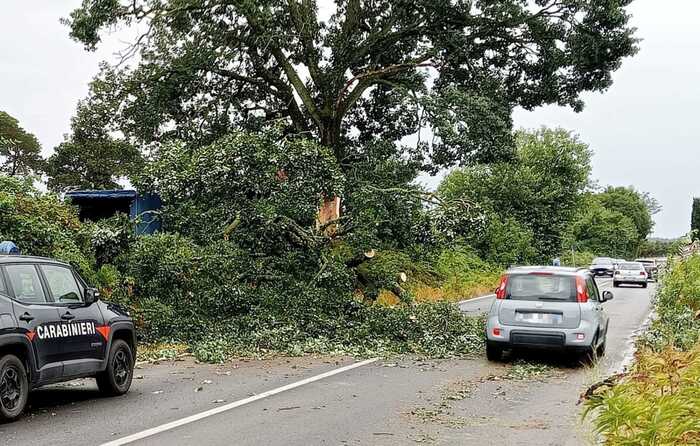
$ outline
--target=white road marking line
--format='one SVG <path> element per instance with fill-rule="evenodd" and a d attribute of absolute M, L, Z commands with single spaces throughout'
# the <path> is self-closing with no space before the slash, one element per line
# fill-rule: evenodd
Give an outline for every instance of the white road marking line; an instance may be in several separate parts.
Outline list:
<path fill-rule="evenodd" d="M 104 443 L 100 446 L 119 446 L 128 444 L 184 425 L 189 424 L 208 417 L 225 412 L 280 393 L 317 381 L 357 368 L 376 362 L 380 358 L 373 358 L 345 366 L 280 387 L 240 400 L 199 413 L 177 420 L 152 428 L 118 439 Z"/>
<path fill-rule="evenodd" d="M 485 296 L 477 297 L 470 299 L 463 300 L 456 303 L 456 305 L 460 306 L 467 303 L 475 302 L 495 297 L 495 294 L 490 294 Z"/>

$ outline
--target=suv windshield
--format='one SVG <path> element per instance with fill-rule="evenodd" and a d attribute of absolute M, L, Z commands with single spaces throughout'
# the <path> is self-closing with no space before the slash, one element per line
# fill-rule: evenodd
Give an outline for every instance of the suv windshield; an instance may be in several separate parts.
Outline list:
<path fill-rule="evenodd" d="M 594 264 L 611 264 L 613 263 L 611 258 L 596 258 L 591 262 Z"/>
<path fill-rule="evenodd" d="M 574 276 L 529 274 L 515 274 L 509 276 L 507 284 L 506 295 L 506 299 L 519 300 L 565 301 L 572 302 L 576 302 L 576 285 Z"/>

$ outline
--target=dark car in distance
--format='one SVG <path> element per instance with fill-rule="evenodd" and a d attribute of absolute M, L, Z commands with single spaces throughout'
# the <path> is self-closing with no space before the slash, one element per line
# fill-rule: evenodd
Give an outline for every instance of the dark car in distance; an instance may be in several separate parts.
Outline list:
<path fill-rule="evenodd" d="M 607 257 L 596 257 L 592 262 L 588 270 L 595 276 L 607 276 L 612 277 L 614 273 L 615 267 L 615 263 L 614 259 Z"/>

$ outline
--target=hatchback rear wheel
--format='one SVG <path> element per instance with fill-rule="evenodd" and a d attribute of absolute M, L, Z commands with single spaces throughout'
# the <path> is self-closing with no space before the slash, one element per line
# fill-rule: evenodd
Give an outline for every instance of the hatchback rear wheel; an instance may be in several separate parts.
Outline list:
<path fill-rule="evenodd" d="M 602 357 L 605 355 L 606 349 L 606 338 L 604 338 L 602 343 L 598 346 L 596 353 L 598 358 Z"/>
<path fill-rule="evenodd" d="M 502 359 L 503 353 L 503 348 L 499 346 L 495 345 L 489 343 L 488 345 L 487 343 L 486 349 L 487 359 L 490 361 L 499 361 Z"/>
<path fill-rule="evenodd" d="M 597 361 L 599 354 L 598 356 L 599 351 L 602 346 L 598 346 L 598 342 L 599 338 L 598 334 L 596 334 L 591 344 L 591 346 L 586 349 L 583 353 L 581 362 L 585 364 L 593 364 Z"/>

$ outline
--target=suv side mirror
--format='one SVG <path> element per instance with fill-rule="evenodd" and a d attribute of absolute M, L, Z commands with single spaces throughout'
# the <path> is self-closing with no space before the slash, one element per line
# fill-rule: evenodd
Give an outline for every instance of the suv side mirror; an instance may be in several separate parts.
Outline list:
<path fill-rule="evenodd" d="M 87 288 L 85 294 L 85 303 L 86 305 L 90 305 L 98 301 L 100 295 L 99 291 L 95 288 Z"/>
<path fill-rule="evenodd" d="M 602 294 L 603 302 L 607 302 L 608 301 L 613 300 L 614 296 L 612 292 L 610 291 L 604 291 Z"/>

